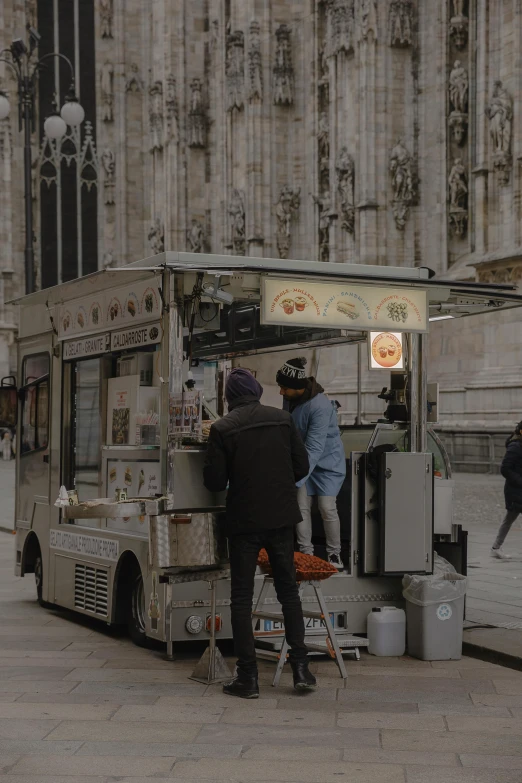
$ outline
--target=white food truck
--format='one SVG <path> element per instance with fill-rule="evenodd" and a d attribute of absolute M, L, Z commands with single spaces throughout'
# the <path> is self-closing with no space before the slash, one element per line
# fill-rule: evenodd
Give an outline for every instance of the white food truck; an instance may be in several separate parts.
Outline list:
<path fill-rule="evenodd" d="M 338 498 L 345 570 L 324 582 L 323 589 L 330 616 L 338 633 L 363 634 L 371 607 L 402 604 L 401 579 L 404 573 L 431 573 L 435 549 L 465 571 L 465 534 L 452 520 L 453 486 L 448 459 L 428 420 L 436 421 L 437 393 L 427 385 L 427 342 L 430 319 L 460 317 L 522 305 L 514 287 L 438 281 L 424 268 L 398 268 L 168 252 L 116 269 L 108 269 L 19 299 L 19 353 L 17 387 L 2 386 L 0 411 L 7 421 L 17 399 L 16 512 L 16 575 L 35 574 L 38 600 L 127 627 L 135 643 L 145 644 L 149 638 L 166 641 L 170 652 L 175 641 L 209 638 L 211 607 L 208 584 L 219 570 L 226 576 L 227 551 L 218 526 L 226 498 L 208 493 L 202 481 L 206 437 L 213 418 L 223 414 L 223 388 L 227 371 L 239 357 L 310 347 L 361 343 L 369 347 L 369 360 L 383 372 L 385 415 L 376 423 L 341 427 L 348 468 L 346 482 Z M 231 638 L 228 578 L 215 581 L 216 638 Z M 68 506 L 54 505 L 62 486 L 76 496 Z M 275 630 L 271 620 L 259 621 L 266 632 Z M 313 529 L 321 553 L 321 527 Z M 309 633 L 317 632 L 317 620 L 309 620 Z M 305 591 L 303 601 L 313 603 L 314 595 Z M 273 592 L 265 603 L 277 604 Z"/>

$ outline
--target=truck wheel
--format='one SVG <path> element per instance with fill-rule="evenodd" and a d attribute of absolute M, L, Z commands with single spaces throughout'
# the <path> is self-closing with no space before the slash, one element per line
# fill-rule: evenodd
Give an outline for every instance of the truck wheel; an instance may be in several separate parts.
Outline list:
<path fill-rule="evenodd" d="M 141 573 L 139 570 L 132 575 L 131 584 L 130 599 L 128 609 L 128 617 L 127 624 L 129 636 L 136 645 L 143 647 L 147 646 L 148 641 L 146 634 L 146 618 L 144 584 Z"/>

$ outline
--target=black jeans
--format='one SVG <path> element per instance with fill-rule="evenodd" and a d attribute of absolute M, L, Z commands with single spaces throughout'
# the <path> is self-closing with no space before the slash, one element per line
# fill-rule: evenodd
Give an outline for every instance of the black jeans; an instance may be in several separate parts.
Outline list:
<path fill-rule="evenodd" d="M 229 537 L 229 544 L 231 575 L 231 614 L 233 635 L 238 670 L 249 675 L 257 674 L 257 667 L 251 614 L 253 607 L 254 580 L 258 556 L 261 549 L 265 548 L 268 554 L 272 570 L 277 598 L 281 605 L 284 617 L 285 633 L 290 648 L 289 659 L 294 662 L 306 660 L 305 631 L 301 602 L 299 597 L 294 564 L 294 527 L 284 527 L 259 533 L 239 535 Z"/>

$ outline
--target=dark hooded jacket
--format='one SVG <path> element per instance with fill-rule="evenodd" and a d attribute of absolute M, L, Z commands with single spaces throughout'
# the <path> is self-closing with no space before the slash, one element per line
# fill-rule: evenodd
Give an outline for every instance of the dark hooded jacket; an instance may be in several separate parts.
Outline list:
<path fill-rule="evenodd" d="M 211 426 L 207 455 L 204 470 L 204 484 L 210 491 L 217 492 L 225 490 L 228 483 L 226 523 L 225 531 L 227 535 L 258 533 L 266 530 L 295 525 L 302 519 L 297 500 L 296 483 L 308 475 L 309 465 L 307 452 L 290 414 L 285 411 L 262 405 L 255 396 L 242 396 L 229 402 L 229 413 Z"/>
<path fill-rule="evenodd" d="M 522 437 L 518 435 L 512 435 L 506 443 L 506 452 L 501 467 L 502 476 L 506 479 L 504 490 L 506 509 L 518 511 L 522 513 Z"/>

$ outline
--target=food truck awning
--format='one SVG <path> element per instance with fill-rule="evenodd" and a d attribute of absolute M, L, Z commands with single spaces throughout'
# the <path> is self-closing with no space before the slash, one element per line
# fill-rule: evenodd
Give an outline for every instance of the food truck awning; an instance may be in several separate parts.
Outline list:
<path fill-rule="evenodd" d="M 244 287 L 245 295 L 233 294 L 236 301 L 260 301 L 260 279 L 266 275 L 273 277 L 289 277 L 293 280 L 308 280 L 343 283 L 350 281 L 360 284 L 422 289 L 427 291 L 429 304 L 429 320 L 447 319 L 522 306 L 522 298 L 516 286 L 452 281 L 436 279 L 427 267 L 393 267 L 357 264 L 327 264 L 310 261 L 177 252 L 165 252 L 124 266 L 103 270 L 72 281 L 19 298 L 10 303 L 24 307 L 41 304 L 53 307 L 64 302 L 115 286 L 125 279 L 126 283 L 160 275 L 166 269 L 194 276 L 201 273 L 209 280 L 222 278 L 220 285 L 225 291 L 230 279 L 248 275 L 248 285 Z"/>

